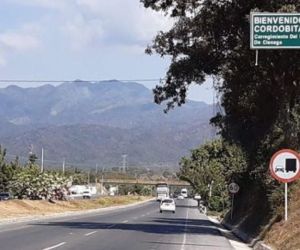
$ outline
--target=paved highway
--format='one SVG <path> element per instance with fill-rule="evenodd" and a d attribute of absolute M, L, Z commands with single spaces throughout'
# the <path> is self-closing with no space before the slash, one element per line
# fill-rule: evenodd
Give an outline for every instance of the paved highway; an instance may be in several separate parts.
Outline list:
<path fill-rule="evenodd" d="M 203 215 L 201 215 L 195 206 L 197 204 L 192 200 L 178 200 L 176 214 L 168 213 L 159 214 L 158 203 L 153 201 L 140 205 L 129 208 L 84 215 L 52 219 L 36 222 L 26 223 L 10 226 L 0 226 L 0 250 L 49 250 L 53 249 L 64 250 L 99 250 L 103 249 L 107 250 L 111 249 L 134 250 L 189 250 L 193 249 L 210 250 L 228 250 L 232 248 L 229 242 L 225 237 L 221 236 L 217 228 Z"/>

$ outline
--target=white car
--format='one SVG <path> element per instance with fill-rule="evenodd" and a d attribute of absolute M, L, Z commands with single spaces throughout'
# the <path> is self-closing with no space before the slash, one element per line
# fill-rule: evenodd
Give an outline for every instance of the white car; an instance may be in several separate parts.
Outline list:
<path fill-rule="evenodd" d="M 194 197 L 195 200 L 201 200 L 201 196 L 199 194 L 195 194 Z"/>
<path fill-rule="evenodd" d="M 162 211 L 167 211 L 175 213 L 176 209 L 176 207 L 174 199 L 168 198 L 169 199 L 165 199 L 161 201 L 160 206 L 160 213 L 164 212 Z"/>

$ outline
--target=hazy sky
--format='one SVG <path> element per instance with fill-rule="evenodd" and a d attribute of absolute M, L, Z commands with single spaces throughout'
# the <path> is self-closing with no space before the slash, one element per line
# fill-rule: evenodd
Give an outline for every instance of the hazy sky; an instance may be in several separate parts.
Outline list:
<path fill-rule="evenodd" d="M 165 30 L 172 26 L 172 22 L 162 15 L 149 10 L 144 9 L 138 0 L 1 0 L 0 11 L 0 79 L 66 80 L 81 79 L 86 80 L 163 78 L 169 63 L 168 58 L 161 58 L 157 56 L 149 56 L 144 53 L 145 48 L 159 30 Z M 190 90 L 189 98 L 212 103 L 212 95 L 211 84 L 207 83 L 202 87 L 195 87 Z M 149 88 L 154 87 L 155 82 L 142 83 Z M 22 86 L 36 86 L 39 84 L 28 84 Z M 1 88 L 8 84 L 0 83 Z"/>

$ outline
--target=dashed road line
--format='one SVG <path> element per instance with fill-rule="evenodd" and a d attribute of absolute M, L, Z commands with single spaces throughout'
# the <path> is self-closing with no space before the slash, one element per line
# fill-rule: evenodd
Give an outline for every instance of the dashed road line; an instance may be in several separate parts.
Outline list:
<path fill-rule="evenodd" d="M 183 241 L 181 246 L 181 250 L 184 250 L 185 249 L 186 239 L 187 231 L 188 217 L 189 213 L 189 209 L 187 209 L 187 212 L 185 220 L 184 234 Z"/>
<path fill-rule="evenodd" d="M 127 223 L 128 221 L 129 220 L 126 220 L 122 221 L 122 223 Z"/>
<path fill-rule="evenodd" d="M 85 235 L 85 236 L 89 236 L 96 233 L 97 232 L 99 231 L 93 231 L 91 232 L 90 232 L 86 234 Z"/>
<path fill-rule="evenodd" d="M 61 243 L 51 246 L 47 248 L 42 249 L 44 250 L 49 250 L 54 249 L 66 244 L 66 242 L 61 242 Z"/>

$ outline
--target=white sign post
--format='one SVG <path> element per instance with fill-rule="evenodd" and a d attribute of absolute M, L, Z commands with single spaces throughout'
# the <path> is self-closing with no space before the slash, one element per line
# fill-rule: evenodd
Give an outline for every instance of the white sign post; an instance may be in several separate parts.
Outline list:
<path fill-rule="evenodd" d="M 231 221 L 233 217 L 233 212 L 234 200 L 234 196 L 239 190 L 239 185 L 233 182 L 234 183 L 231 183 L 228 187 L 229 191 L 232 195 L 232 199 L 231 212 Z"/>
<path fill-rule="evenodd" d="M 272 177 L 283 183 L 285 183 L 285 220 L 287 220 L 288 216 L 288 183 L 300 178 L 300 157 L 298 153 L 292 150 L 288 149 L 284 149 L 277 152 L 272 156 L 269 167 Z"/>

